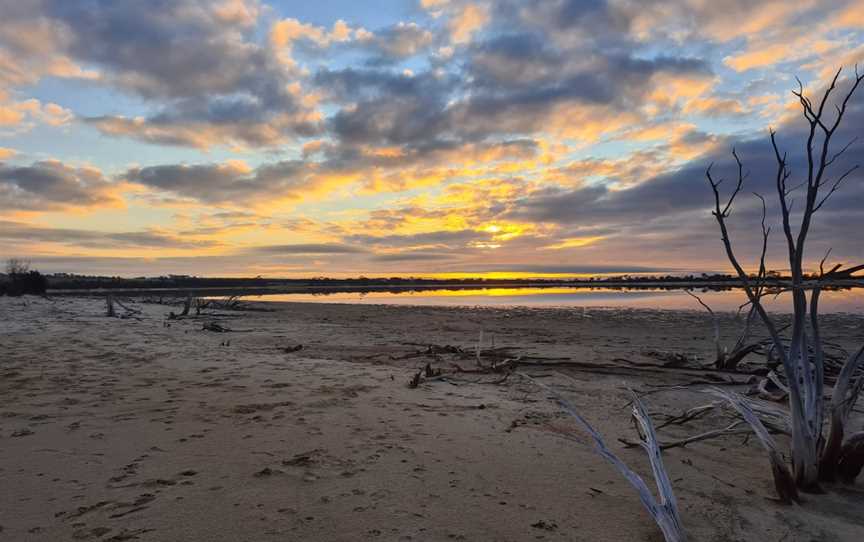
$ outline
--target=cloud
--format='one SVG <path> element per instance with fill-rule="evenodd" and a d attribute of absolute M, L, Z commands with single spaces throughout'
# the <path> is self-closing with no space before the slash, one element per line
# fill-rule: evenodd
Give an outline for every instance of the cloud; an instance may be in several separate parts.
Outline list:
<path fill-rule="evenodd" d="M 752 170 L 752 188 L 770 193 L 772 157 L 763 134 L 751 132 L 762 123 L 780 126 L 783 145 L 793 153 L 796 174 L 801 171 L 799 113 L 780 92 L 792 72 L 806 80 L 825 73 L 827 63 L 863 59 L 858 1 L 683 2 L 620 0 L 421 0 L 414 21 L 382 13 L 383 27 L 368 28 L 334 17 L 324 25 L 293 17 L 288 7 L 250 0 L 125 2 L 40 0 L 31 2 L 0 1 L 4 22 L 0 35 L 0 136 L 15 136 L 37 125 L 63 126 L 50 137 L 74 137 L 95 130 L 104 136 L 99 155 L 128 156 L 114 138 L 182 148 L 161 155 L 143 151 L 134 166 L 111 164 L 111 171 L 47 160 L 28 165 L 0 165 L 0 208 L 11 213 L 92 209 L 130 201 L 129 234 L 230 240 L 230 265 L 255 259 L 260 271 L 290 264 L 303 269 L 322 269 L 329 263 L 348 269 L 398 269 L 410 263 L 439 267 L 533 264 L 565 265 L 570 258 L 606 264 L 625 253 L 653 262 L 686 256 L 716 260 L 716 232 L 705 213 L 710 200 L 703 169 L 714 159 L 718 173 L 730 174 L 728 150 L 734 142 Z M 863 195 L 856 176 L 820 219 L 813 249 L 834 242 L 837 254 L 861 254 L 843 234 L 843 224 L 858 224 Z M 743 197 L 735 215 L 746 245 L 758 223 L 758 206 Z M 73 92 L 52 104 L 43 94 L 60 85 L 44 78 L 62 78 Z M 7 145 L 40 156 L 29 138 Z M 83 153 L 65 140 L 57 148 L 67 157 Z M 99 238 L 100 247 L 131 242 L 132 238 Z M 94 88 L 99 99 L 79 99 Z M 863 124 L 855 111 L 848 126 Z M 251 166 L 230 157 L 241 152 Z M 861 132 L 850 127 L 841 139 Z M 4 147 L 0 161 L 13 156 Z"/>
<path fill-rule="evenodd" d="M 633 265 L 625 264 L 593 265 L 566 265 L 544 264 L 513 264 L 469 265 L 460 267 L 460 272 L 467 273 L 506 272 L 546 274 L 579 275 L 622 274 L 657 273 L 668 273 L 675 269 L 668 267 L 661 267 Z"/>
<path fill-rule="evenodd" d="M 457 44 L 462 44 L 470 41 L 475 33 L 484 27 L 489 20 L 488 8 L 480 4 L 467 4 L 457 13 L 452 16 L 448 25 L 451 35 L 452 41 Z"/>
<path fill-rule="evenodd" d="M 284 48 L 290 50 L 296 42 L 310 42 L 319 47 L 327 47 L 334 43 L 345 42 L 352 38 L 357 31 L 350 28 L 344 20 L 337 20 L 330 31 L 322 27 L 304 23 L 294 18 L 288 18 L 276 22 L 271 26 L 269 39 L 272 45 L 277 48 Z"/>
<path fill-rule="evenodd" d="M 93 249 L 148 248 L 182 249 L 211 247 L 217 244 L 211 241 L 183 239 L 156 231 L 106 232 L 89 230 L 41 227 L 23 223 L 4 220 L 0 220 L 0 240 L 9 242 L 26 244 L 37 243 L 59 244 Z"/>
<path fill-rule="evenodd" d="M 367 252 L 366 248 L 334 243 L 321 243 L 317 244 L 302 244 L 272 245 L 249 247 L 246 251 L 252 253 L 259 254 L 282 255 L 303 255 L 326 254 L 361 254 Z"/>
<path fill-rule="evenodd" d="M 70 44 L 70 36 L 63 24 L 56 20 L 44 16 L 35 9 L 42 6 L 42 2 L 32 2 L 24 3 L 11 0 L 0 0 L 0 10 L 4 15 L 4 23 L 0 28 L 0 89 L 24 86 L 36 83 L 41 77 L 50 76 L 64 78 L 96 80 L 100 76 L 96 71 L 84 68 L 73 60 L 66 50 Z"/>
<path fill-rule="evenodd" d="M 385 64 L 405 59 L 426 52 L 432 44 L 434 39 L 433 33 L 415 23 L 400 22 L 372 33 L 367 32 L 358 36 L 358 43 L 372 51 L 374 56 L 369 60 L 369 64 Z"/>
<path fill-rule="evenodd" d="M 130 137 L 152 143 L 208 148 L 214 146 L 274 146 L 319 132 L 320 121 L 312 100 L 301 88 L 297 71 L 284 64 L 268 44 L 256 41 L 255 29 L 260 11 L 258 2 L 236 0 L 214 3 L 191 0 L 157 0 L 153 2 L 115 2 L 107 0 L 76 2 L 46 0 L 3 10 L 8 16 L 3 27 L 16 29 L 0 35 L 0 70 L 15 85 L 30 84 L 47 75 L 62 76 L 57 69 L 39 71 L 28 77 L 17 74 L 47 58 L 64 59 L 69 77 L 88 77 L 93 73 L 77 66 L 91 66 L 98 70 L 98 81 L 136 95 L 155 106 L 155 114 L 133 119 L 122 115 L 98 115 L 85 120 L 108 135 Z M 2 62 L 4 49 L 16 54 L 14 61 Z M 21 33 L 29 28 L 37 34 L 29 37 Z M 37 40 L 42 34 L 48 37 L 44 42 Z"/>
<path fill-rule="evenodd" d="M 192 108 L 185 112 L 177 111 L 153 118 L 112 116 L 90 117 L 83 120 L 107 135 L 133 138 L 144 142 L 172 146 L 182 146 L 208 149 L 217 146 L 248 147 L 274 147 L 285 142 L 290 136 L 309 137 L 320 133 L 321 127 L 319 115 L 313 111 L 294 114 L 264 114 L 260 120 L 255 120 L 256 112 L 245 118 L 239 111 L 244 106 L 236 101 L 234 104 L 226 104 L 227 108 L 235 107 L 239 110 L 233 115 L 227 109 L 222 111 L 225 120 L 218 120 L 219 112 L 213 109 L 195 112 Z"/>
<path fill-rule="evenodd" d="M 243 90 L 266 90 L 277 74 L 265 51 L 247 41 L 248 20 L 226 16 L 225 4 L 210 4 L 188 0 L 157 0 L 145 3 L 119 3 L 108 0 L 95 0 L 88 3 L 50 1 L 44 2 L 44 11 L 38 15 L 47 18 L 64 29 L 68 36 L 68 50 L 75 58 L 105 68 L 107 76 L 116 84 L 148 98 L 162 97 L 177 98 L 199 97 L 203 95 L 223 95 Z M 279 93 L 278 89 L 270 89 L 275 98 Z"/>
<path fill-rule="evenodd" d="M 455 255 L 446 253 L 430 252 L 422 250 L 414 250 L 395 253 L 383 254 L 379 254 L 372 257 L 373 261 L 382 262 L 414 262 L 452 260 Z"/>
<path fill-rule="evenodd" d="M 730 147 L 718 148 L 669 172 L 656 175 L 625 189 L 614 190 L 607 184 L 583 184 L 573 188 L 541 187 L 514 201 L 501 216 L 506 219 L 553 224 L 562 227 L 609 227 L 617 232 L 596 245 L 609 254 L 620 254 L 648 245 L 656 258 L 672 249 L 684 251 L 693 258 L 717 259 L 716 233 L 709 212 L 713 200 L 705 179 L 705 170 L 710 162 L 717 162 L 714 171 L 717 178 L 735 179 L 734 165 L 729 154 Z M 863 216 L 854 210 L 864 203 L 864 174 L 857 170 L 843 188 L 843 196 L 830 201 L 815 219 L 813 241 L 808 258 L 818 260 L 829 246 L 835 246 L 834 255 L 839 259 L 859 257 L 860 248 L 852 248 L 847 232 L 864 225 Z M 748 172 L 746 194 L 757 192 L 767 196 L 771 220 L 775 222 L 778 215 L 774 182 L 776 160 L 765 133 L 743 138 L 735 144 Z M 751 233 L 759 230 L 760 208 L 756 199 L 741 195 L 730 222 L 735 240 L 746 254 L 752 255 L 758 247 L 758 237 Z M 790 166 L 798 183 L 806 169 L 806 161 L 802 149 L 806 136 L 804 123 L 795 118 L 778 127 L 778 143 L 789 155 Z M 849 112 L 844 130 L 836 135 L 837 145 L 842 145 L 856 136 L 864 116 L 864 107 L 857 103 Z M 864 152 L 864 145 L 859 141 L 853 143 L 844 157 L 829 172 L 829 178 L 836 178 Z M 775 235 L 774 262 L 782 264 L 782 243 Z M 781 231 L 775 223 L 774 232 Z"/>
<path fill-rule="evenodd" d="M 440 184 L 443 180 L 485 175 L 512 166 L 514 160 L 536 160 L 540 149 L 537 142 L 527 139 L 514 140 L 484 143 L 467 143 L 439 142 L 415 148 L 383 148 L 322 145 L 314 152 L 320 159 L 308 156 L 304 159 L 264 163 L 253 169 L 241 161 L 197 164 L 169 164 L 131 168 L 117 177 L 124 181 L 210 204 L 270 203 L 282 200 L 309 201 L 327 194 L 338 188 L 349 187 L 364 193 L 397 192 L 419 187 Z"/>
<path fill-rule="evenodd" d="M 73 167 L 55 160 L 46 160 L 33 163 L 28 166 L 18 166 L 0 162 L 0 209 L 11 210 L 50 210 L 102 206 L 117 206 L 122 203 L 116 193 L 116 186 L 105 178 L 98 169 L 88 166 Z"/>
<path fill-rule="evenodd" d="M 13 133 L 28 131 L 39 123 L 57 127 L 66 125 L 72 121 L 74 117 L 71 111 L 55 103 L 44 103 L 36 99 L 30 99 L 15 101 L 0 89 L 0 128 L 12 129 Z"/>
<path fill-rule="evenodd" d="M 472 241 L 480 239 L 486 240 L 490 238 L 491 234 L 467 229 L 454 231 L 435 231 L 411 234 L 375 235 L 357 234 L 345 236 L 345 240 L 350 243 L 365 246 L 392 248 L 426 247 L 449 248 L 458 248 L 467 246 Z"/>
<path fill-rule="evenodd" d="M 407 75 L 385 70 L 320 71 L 315 80 L 337 99 L 349 102 L 327 120 L 328 128 L 337 139 L 347 144 L 417 145 L 429 141 L 481 141 L 497 137 L 549 132 L 588 139 L 614 131 L 633 121 L 627 114 L 634 111 L 650 92 L 659 76 L 706 76 L 711 70 L 704 61 L 689 58 L 661 57 L 649 60 L 623 56 L 573 60 L 573 55 L 565 51 L 549 48 L 538 35 L 509 35 L 474 44 L 467 62 L 465 75 L 459 79 L 431 71 Z"/>
<path fill-rule="evenodd" d="M 296 161 L 287 161 L 264 166 L 254 171 L 241 162 L 230 162 L 221 164 L 175 165 L 163 165 L 129 169 L 122 177 L 129 182 L 191 198 L 207 203 L 242 203 L 257 199 L 270 198 L 298 197 L 308 185 L 304 163 Z"/>

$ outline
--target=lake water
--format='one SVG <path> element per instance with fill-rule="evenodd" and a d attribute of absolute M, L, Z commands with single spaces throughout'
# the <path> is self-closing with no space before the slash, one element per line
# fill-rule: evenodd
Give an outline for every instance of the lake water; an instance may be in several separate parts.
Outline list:
<path fill-rule="evenodd" d="M 442 306 L 535 307 L 590 307 L 705 310 L 683 290 L 619 290 L 580 287 L 526 288 L 497 288 L 412 290 L 397 293 L 380 291 L 366 292 L 338 292 L 323 294 L 298 293 L 245 296 L 248 300 L 291 302 Z M 849 313 L 864 314 L 864 287 L 850 290 L 825 291 L 821 294 L 820 307 L 822 313 Z M 742 290 L 696 292 L 714 311 L 734 311 L 747 300 Z M 772 312 L 791 312 L 791 299 L 787 293 L 776 298 L 772 295 L 762 301 Z"/>

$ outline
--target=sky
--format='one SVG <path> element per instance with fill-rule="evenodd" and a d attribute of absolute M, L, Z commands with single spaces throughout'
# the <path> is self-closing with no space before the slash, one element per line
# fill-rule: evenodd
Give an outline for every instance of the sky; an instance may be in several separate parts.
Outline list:
<path fill-rule="evenodd" d="M 730 219 L 733 241 L 750 268 L 757 263 L 761 206 L 751 191 L 767 195 L 772 227 L 774 158 L 767 137 L 771 126 L 792 166 L 792 180 L 805 178 L 804 148 L 807 128 L 793 91 L 799 77 L 808 95 L 817 97 L 840 67 L 839 94 L 847 88 L 856 62 L 864 62 L 864 3 L 860 0 L 726 0 L 363 0 L 149 0 L 0 0 L 0 258 L 24 258 L 41 271 L 128 276 L 175 274 L 210 276 L 579 276 L 587 274 L 727 272 L 704 169 L 713 162 L 718 176 L 734 176 L 730 153 L 735 146 L 750 175 Z M 832 262 L 864 261 L 864 176 L 857 170 L 817 216 L 807 258 L 812 266 L 830 247 Z M 864 132 L 864 92 L 858 93 L 836 138 L 839 148 Z M 855 140 L 830 173 L 837 176 L 864 155 L 864 142 Z M 777 270 L 788 269 L 779 236 L 773 236 L 768 263 Z"/>

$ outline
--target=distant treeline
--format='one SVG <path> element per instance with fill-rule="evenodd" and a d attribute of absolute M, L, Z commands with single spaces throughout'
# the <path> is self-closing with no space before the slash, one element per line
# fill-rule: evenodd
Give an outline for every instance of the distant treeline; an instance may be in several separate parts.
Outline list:
<path fill-rule="evenodd" d="M 294 293 L 301 292 L 326 294 L 340 292 L 388 291 L 396 293 L 414 290 L 519 287 L 587 287 L 607 289 L 683 289 L 728 290 L 742 286 L 739 277 L 727 274 L 649 275 L 624 275 L 567 279 L 537 278 L 533 279 L 469 278 L 438 279 L 411 277 L 368 278 L 363 276 L 345 279 L 318 277 L 299 279 L 201 277 L 182 275 L 132 278 L 82 275 L 63 273 L 44 275 L 29 269 L 29 265 L 18 265 L 13 274 L 7 271 L 16 261 L 10 261 L 6 273 L 0 273 L 0 295 L 43 294 L 47 292 L 56 294 L 106 290 L 123 291 L 129 293 L 206 292 L 210 295 L 251 295 L 273 293 Z M 766 282 L 767 288 L 778 291 L 790 285 L 791 278 L 775 272 L 769 272 Z M 864 279 L 851 277 L 846 280 L 831 282 L 829 289 L 856 287 L 864 287 Z"/>
<path fill-rule="evenodd" d="M 214 288 L 247 288 L 254 289 L 288 287 L 292 288 L 340 287 L 437 286 L 486 285 L 507 286 L 552 285 L 562 284 L 571 285 L 665 284 L 694 284 L 705 283 L 721 286 L 733 287 L 740 284 L 738 277 L 726 274 L 676 275 L 650 276 L 640 275 L 624 275 L 601 277 L 562 279 L 531 279 L 467 278 L 437 279 L 409 277 L 370 278 L 362 276 L 355 278 L 342 279 L 319 277 L 299 279 L 247 278 L 217 278 L 176 275 L 132 278 L 62 274 L 47 275 L 48 288 L 54 290 L 133 289 L 191 289 Z M 780 285 L 791 279 L 774 272 L 767 279 L 770 284 Z"/>

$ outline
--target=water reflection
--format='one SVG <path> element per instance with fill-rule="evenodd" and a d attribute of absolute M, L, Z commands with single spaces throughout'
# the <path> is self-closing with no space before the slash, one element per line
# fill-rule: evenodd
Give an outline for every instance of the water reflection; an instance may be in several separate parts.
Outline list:
<path fill-rule="evenodd" d="M 643 308 L 660 309 L 684 309 L 701 310 L 696 301 L 681 290 L 619 290 L 579 287 L 527 288 L 437 289 L 396 292 L 392 291 L 268 294 L 246 298 L 263 301 L 384 304 L 391 305 L 466 306 L 583 307 Z M 820 308 L 822 313 L 843 312 L 864 314 L 864 288 L 824 291 L 820 299 Z M 732 290 L 699 292 L 700 297 L 715 310 L 734 311 L 747 299 L 742 290 Z M 764 303 L 772 312 L 791 312 L 791 297 L 787 294 L 765 298 Z"/>

